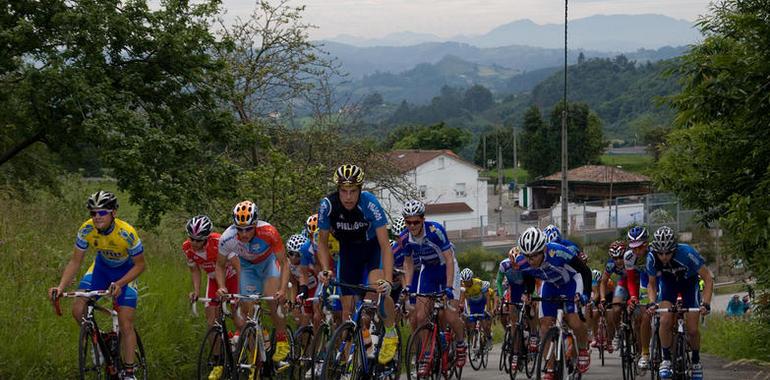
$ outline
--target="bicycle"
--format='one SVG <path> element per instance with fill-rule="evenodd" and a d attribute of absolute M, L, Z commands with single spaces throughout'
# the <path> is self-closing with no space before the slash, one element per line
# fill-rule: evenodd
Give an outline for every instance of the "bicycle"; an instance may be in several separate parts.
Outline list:
<path fill-rule="evenodd" d="M 298 380 L 310 379 L 315 380 L 321 378 L 321 372 L 326 356 L 326 347 L 334 325 L 334 319 L 329 301 L 334 300 L 339 300 L 340 295 L 332 294 L 327 294 L 326 289 L 322 288 L 320 297 L 312 297 L 307 299 L 307 301 L 314 302 L 321 302 L 321 312 L 325 315 L 318 327 L 314 329 L 311 325 L 300 328 L 295 335 L 295 341 L 301 347 L 304 338 L 305 345 L 297 355 Z"/>
<path fill-rule="evenodd" d="M 557 314 L 555 324 L 546 333 L 541 342 L 537 359 L 537 366 L 536 379 L 540 380 L 543 373 L 553 371 L 555 375 L 555 379 L 565 379 L 565 373 L 570 380 L 580 380 L 583 376 L 577 369 L 577 361 L 578 355 L 577 340 L 574 334 L 569 328 L 564 320 L 564 316 L 567 303 L 573 301 L 564 296 L 543 298 L 541 297 L 531 297 L 531 301 L 549 302 L 553 302 L 558 304 Z M 581 321 L 585 321 L 581 305 L 574 305 Z M 552 363 L 552 368 L 548 368 L 549 363 Z"/>
<path fill-rule="evenodd" d="M 518 315 L 516 325 L 511 328 L 511 333 L 509 334 L 507 343 L 510 357 L 507 360 L 510 366 L 506 370 L 511 380 L 515 380 L 519 371 L 523 368 L 525 374 L 529 379 L 535 372 L 535 368 L 537 355 L 537 351 L 530 350 L 528 340 L 533 334 L 527 321 L 529 318 L 531 306 L 523 303 L 512 303 L 506 302 L 504 303 L 518 307 Z M 516 363 L 515 367 L 512 365 Z"/>
<path fill-rule="evenodd" d="M 98 298 L 104 296 L 110 296 L 111 292 L 104 290 L 85 291 L 65 292 L 58 294 L 54 291 L 52 295 L 55 311 L 58 316 L 62 315 L 59 299 L 62 297 L 71 298 L 81 297 L 86 299 L 86 310 L 80 323 L 78 350 L 79 379 L 83 380 L 87 378 L 100 379 L 118 379 L 119 374 L 126 369 L 121 356 L 121 337 L 119 329 L 117 306 L 115 299 L 113 299 L 113 308 L 109 310 L 96 304 Z M 134 330 L 136 337 L 134 375 L 139 379 L 147 379 L 147 366 L 144 348 L 138 331 Z M 99 327 L 93 310 L 105 312 L 111 316 L 112 326 L 111 331 L 103 331 Z M 93 377 L 88 375 L 93 372 Z"/>
<path fill-rule="evenodd" d="M 218 313 L 213 325 L 209 327 L 200 346 L 197 364 L 197 378 L 200 380 L 207 380 L 211 372 L 217 367 L 222 367 L 221 378 L 228 379 L 232 377 L 235 372 L 234 358 L 233 355 L 234 348 L 229 336 L 225 320 L 231 315 L 226 305 L 231 300 L 225 299 L 198 298 L 195 302 L 201 302 L 205 304 L 214 301 L 220 301 L 221 311 Z M 197 316 L 197 303 L 192 303 L 192 313 Z"/>
<path fill-rule="evenodd" d="M 400 375 L 400 364 L 401 350 L 400 333 L 396 324 L 396 333 L 399 338 L 396 353 L 392 361 L 384 365 L 380 364 L 377 360 L 384 340 L 385 332 L 384 321 L 385 317 L 384 304 L 384 294 L 379 294 L 377 302 L 367 299 L 358 300 L 353 315 L 336 329 L 326 348 L 326 357 L 323 363 L 321 380 L 358 379 L 384 379 L 397 380 Z M 346 284 L 330 280 L 330 286 L 344 287 L 365 293 L 377 293 L 377 289 L 364 285 L 358 285 Z M 365 344 L 363 330 L 369 328 L 371 340 L 371 353 Z"/>
<path fill-rule="evenodd" d="M 676 304 L 668 308 L 660 308 L 655 310 L 655 318 L 652 320 L 658 325 L 653 325 L 654 329 L 654 336 L 653 341 L 657 341 L 654 348 L 656 353 L 652 355 L 662 360 L 662 350 L 660 346 L 659 333 L 659 315 L 663 313 L 674 313 L 676 317 L 676 327 L 673 333 L 674 335 L 672 341 L 674 350 L 672 358 L 672 380 L 689 380 L 692 368 L 692 363 L 690 355 L 691 349 L 688 336 L 685 327 L 684 315 L 689 312 L 700 312 L 700 308 L 688 308 L 682 307 L 680 298 Z M 652 380 L 659 379 L 659 368 L 660 362 L 658 362 L 655 370 L 651 376 Z"/>
<path fill-rule="evenodd" d="M 602 368 L 605 366 L 605 353 L 607 345 L 612 343 L 608 341 L 608 331 L 606 315 L 606 311 L 605 307 L 598 307 L 599 319 L 597 323 L 597 330 L 594 334 L 594 338 L 597 344 L 597 347 Z"/>
<path fill-rule="evenodd" d="M 451 329 L 444 329 L 440 320 L 440 313 L 445 309 L 455 311 L 446 304 L 444 292 L 426 294 L 412 294 L 411 296 L 429 298 L 434 302 L 431 314 L 427 321 L 415 330 L 408 339 L 405 365 L 408 380 L 431 379 L 436 380 L 440 377 L 446 380 L 454 377 L 459 380 L 462 375 L 462 367 L 456 367 L 456 347 Z"/>
<path fill-rule="evenodd" d="M 497 313 L 498 316 L 504 329 L 504 336 L 501 347 L 501 352 L 499 360 L 498 369 L 500 371 L 510 372 L 509 361 L 511 353 L 512 342 L 510 337 L 511 333 L 511 326 L 509 318 L 510 313 L 505 306 L 512 304 L 503 300 L 500 304 Z"/>
<path fill-rule="evenodd" d="M 479 371 L 482 367 L 486 367 L 486 362 L 488 359 L 489 352 L 491 349 L 491 342 L 487 342 L 487 337 L 481 326 L 481 321 L 488 315 L 485 313 L 475 313 L 473 314 L 467 314 L 466 317 L 474 324 L 474 328 L 467 331 L 466 338 L 467 343 L 469 360 L 473 369 Z"/>
<path fill-rule="evenodd" d="M 632 321 L 626 303 L 620 302 L 613 302 L 610 306 L 619 306 L 621 310 L 621 316 L 620 323 L 616 331 L 619 343 L 618 350 L 621 357 L 623 380 L 635 380 L 638 370 L 636 364 L 638 358 L 637 341 L 633 328 Z"/>
<path fill-rule="evenodd" d="M 232 298 L 239 301 L 238 311 L 240 311 L 240 302 L 250 302 L 255 304 L 251 314 L 245 317 L 245 324 L 241 332 L 235 358 L 235 379 L 255 379 L 266 377 L 293 378 L 291 363 L 294 359 L 294 350 L 293 335 L 287 325 L 286 330 L 286 335 L 289 351 L 286 362 L 282 362 L 277 365 L 272 360 L 276 346 L 275 327 L 270 332 L 262 326 L 262 312 L 261 301 L 270 301 L 276 299 L 272 296 L 267 297 L 257 294 L 253 295 L 227 294 L 225 298 Z M 284 318 L 280 305 L 277 312 L 279 318 Z"/>

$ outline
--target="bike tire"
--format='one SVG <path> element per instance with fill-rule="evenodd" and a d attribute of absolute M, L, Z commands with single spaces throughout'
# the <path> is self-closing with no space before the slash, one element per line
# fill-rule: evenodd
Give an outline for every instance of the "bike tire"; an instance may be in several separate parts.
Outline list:
<path fill-rule="evenodd" d="M 313 370 L 313 343 L 314 337 L 312 325 L 307 325 L 298 329 L 293 338 L 295 346 L 294 351 L 294 357 L 292 358 L 293 374 L 293 378 L 296 380 L 305 380 L 305 374 Z"/>
<path fill-rule="evenodd" d="M 598 326 L 597 336 L 596 340 L 598 340 L 600 344 L 598 346 L 599 356 L 602 368 L 605 366 L 605 347 L 608 342 L 608 337 L 606 321 L 605 317 L 600 317 L 600 320 Z"/>
<path fill-rule="evenodd" d="M 688 344 L 687 340 L 684 334 L 678 334 L 677 332 L 675 343 L 676 348 L 673 363 L 673 371 L 674 373 L 672 378 L 675 380 L 689 380 L 690 378 L 689 374 L 692 367 L 689 355 Z"/>
<path fill-rule="evenodd" d="M 523 361 L 523 357 L 526 357 L 527 352 L 521 343 L 523 339 L 523 329 L 518 325 L 513 328 L 510 337 L 508 357 L 507 361 L 508 363 L 506 370 L 511 380 L 515 380 L 518 374 L 521 370 L 521 365 Z M 516 364 L 518 365 L 516 370 L 514 370 L 510 367 L 514 364 L 514 356 L 517 356 Z"/>
<path fill-rule="evenodd" d="M 215 326 L 208 329 L 200 345 L 197 363 L 197 380 L 207 380 L 209 375 L 216 366 L 223 366 L 223 377 L 227 376 L 225 369 L 226 362 L 224 357 L 225 353 L 225 348 L 221 339 L 222 333 L 221 327 Z"/>
<path fill-rule="evenodd" d="M 146 360 L 145 352 L 142 341 L 138 332 L 135 328 L 134 331 L 136 337 L 135 358 L 134 376 L 139 380 L 147 380 L 149 376 L 148 373 L 148 366 Z"/>
<path fill-rule="evenodd" d="M 650 378 L 652 380 L 660 380 L 659 370 L 659 366 L 662 360 L 662 353 L 660 344 L 660 338 L 657 331 L 652 332 L 652 337 L 649 350 L 650 354 L 649 364 Z"/>
<path fill-rule="evenodd" d="M 241 332 L 234 362 L 235 364 L 234 379 L 241 380 L 249 380 L 256 379 L 260 377 L 263 364 L 261 360 L 261 356 L 259 352 L 261 343 L 260 339 L 258 339 L 258 335 L 263 333 L 256 330 L 255 326 L 251 325 L 247 325 Z M 251 369 L 254 370 L 252 375 Z"/>
<path fill-rule="evenodd" d="M 624 380 L 635 380 L 635 356 L 634 352 L 635 348 L 635 344 L 633 341 L 633 334 L 629 327 L 625 327 L 621 329 L 621 354 L 623 377 Z"/>
<path fill-rule="evenodd" d="M 431 322 L 424 324 L 413 332 L 407 340 L 407 346 L 404 363 L 408 380 L 418 380 L 437 379 L 440 372 L 440 360 L 435 359 L 441 357 L 441 348 L 433 331 L 434 326 Z M 425 361 L 431 363 L 431 373 L 427 376 L 421 376 L 418 371 L 420 364 Z M 428 355 L 426 359 L 426 351 Z"/>
<path fill-rule="evenodd" d="M 499 360 L 498 370 L 501 371 L 509 372 L 509 368 L 507 364 L 509 357 L 509 348 L 508 350 L 510 335 L 510 329 L 505 327 L 504 337 L 503 341 L 501 345 L 501 352 Z"/>
<path fill-rule="evenodd" d="M 357 365 L 360 360 L 358 353 L 359 349 L 356 334 L 356 328 L 354 323 L 350 321 L 346 321 L 337 328 L 328 343 L 326 350 L 326 354 L 321 373 L 321 380 L 338 380 L 345 376 L 352 379 L 357 369 Z M 351 364 L 347 363 L 350 358 Z"/>
<path fill-rule="evenodd" d="M 528 379 L 535 375 L 537 363 L 537 356 L 539 351 L 529 352 L 529 342 L 522 337 L 522 340 L 525 352 L 526 357 L 524 358 L 525 368 L 525 373 Z M 529 334 L 530 337 L 539 335 L 539 331 L 530 331 Z"/>
<path fill-rule="evenodd" d="M 556 358 L 557 349 L 553 345 L 561 345 L 562 341 L 560 338 L 558 328 L 552 327 L 546 334 L 540 343 L 539 351 L 537 356 L 536 375 L 536 380 L 541 380 L 547 368 L 547 362 L 552 359 L 554 362 L 553 366 L 554 376 L 555 379 L 563 379 L 563 370 L 564 366 L 563 362 L 564 358 Z M 545 351 L 545 347 L 550 342 L 550 346 L 548 352 Z M 564 347 L 560 352 L 565 352 Z"/>
<path fill-rule="evenodd" d="M 100 354 L 101 350 L 97 342 L 96 335 L 97 333 L 92 325 L 83 322 L 80 329 L 78 349 L 79 371 L 79 380 L 89 379 L 100 380 L 104 377 L 108 376 L 106 369 Z"/>
<path fill-rule="evenodd" d="M 311 377 L 312 380 L 320 380 L 322 368 L 326 358 L 326 350 L 331 336 L 330 326 L 323 322 L 315 334 L 313 340 L 313 358 L 314 366 Z"/>
<path fill-rule="evenodd" d="M 468 359 L 470 362 L 473 369 L 477 371 L 481 369 L 482 364 L 483 354 L 481 344 L 481 335 L 479 330 L 475 329 L 472 329 L 467 332 L 467 338 L 466 336 L 467 343 Z"/>

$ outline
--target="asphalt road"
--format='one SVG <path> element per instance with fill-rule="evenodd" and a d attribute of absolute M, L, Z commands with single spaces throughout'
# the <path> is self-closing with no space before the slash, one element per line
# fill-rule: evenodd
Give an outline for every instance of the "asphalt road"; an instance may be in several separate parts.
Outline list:
<path fill-rule="evenodd" d="M 704 365 L 704 379 L 709 380 L 770 380 L 770 367 L 760 367 L 742 362 L 743 361 L 730 362 L 720 358 L 708 355 L 702 354 L 701 358 Z M 605 354 L 605 367 L 601 366 L 597 350 L 593 350 L 590 370 L 582 378 L 587 379 L 613 380 L 622 379 L 620 358 L 615 354 Z M 510 379 L 507 374 L 498 370 L 498 364 L 501 345 L 497 344 L 490 353 L 488 368 L 474 371 L 468 362 L 463 371 L 462 380 L 497 380 Z M 520 374 L 516 379 L 526 379 L 526 375 Z M 644 377 L 638 379 L 650 379 L 649 371 Z"/>

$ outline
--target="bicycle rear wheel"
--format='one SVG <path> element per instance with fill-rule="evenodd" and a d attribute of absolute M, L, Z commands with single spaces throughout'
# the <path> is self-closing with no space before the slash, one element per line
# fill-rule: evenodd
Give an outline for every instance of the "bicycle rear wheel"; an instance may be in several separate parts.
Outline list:
<path fill-rule="evenodd" d="M 138 332 L 135 328 L 134 330 L 136 338 L 136 343 L 134 359 L 135 360 L 134 369 L 134 373 L 135 377 L 139 380 L 148 380 L 148 368 L 146 360 L 145 352 L 142 341 Z"/>
<path fill-rule="evenodd" d="M 89 323 L 82 323 L 80 330 L 78 351 L 79 353 L 79 377 L 81 380 L 90 379 L 100 379 L 106 375 L 105 363 L 98 343 L 97 332 Z"/>
<path fill-rule="evenodd" d="M 294 379 L 299 380 L 312 378 L 313 362 L 313 357 L 314 353 L 313 346 L 313 329 L 312 325 L 300 327 L 294 335 L 295 348 L 294 350 L 295 356 L 292 361 Z"/>
<path fill-rule="evenodd" d="M 604 367 L 605 365 L 605 347 L 608 343 L 607 339 L 608 339 L 606 319 L 604 317 L 600 317 L 597 330 L 595 339 L 599 342 L 598 346 L 599 356 L 601 362 L 601 366 Z"/>
<path fill-rule="evenodd" d="M 257 379 L 260 375 L 261 369 L 263 364 L 260 350 L 263 343 L 258 335 L 263 332 L 257 331 L 254 325 L 248 325 L 241 331 L 237 353 L 235 360 L 235 373 L 233 377 L 238 380 Z"/>
<path fill-rule="evenodd" d="M 557 352 L 559 351 L 563 353 L 566 348 L 562 345 L 561 351 L 557 349 L 557 345 L 561 345 L 563 340 L 560 338 L 558 328 L 552 326 L 541 341 L 537 358 L 537 364 L 536 379 L 541 380 L 548 369 L 550 362 L 551 372 L 555 373 L 554 379 L 563 379 L 563 367 L 564 369 L 563 357 L 558 357 Z"/>

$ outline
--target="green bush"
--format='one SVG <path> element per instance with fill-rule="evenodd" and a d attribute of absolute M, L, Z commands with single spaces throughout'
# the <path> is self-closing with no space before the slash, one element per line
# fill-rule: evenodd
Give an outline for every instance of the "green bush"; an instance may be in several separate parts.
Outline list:
<path fill-rule="evenodd" d="M 766 362 L 770 362 L 770 348 L 765 344 L 770 338 L 770 325 L 758 318 L 746 319 L 727 319 L 723 313 L 715 313 L 707 318 L 706 325 L 701 327 L 701 333 L 702 351 L 730 359 L 740 359 L 744 358 L 760 360 Z"/>

